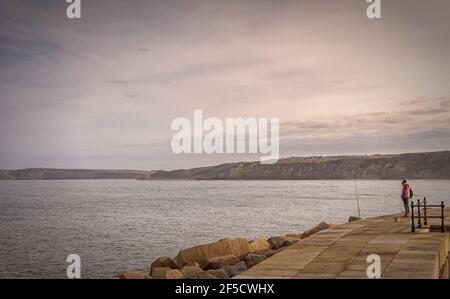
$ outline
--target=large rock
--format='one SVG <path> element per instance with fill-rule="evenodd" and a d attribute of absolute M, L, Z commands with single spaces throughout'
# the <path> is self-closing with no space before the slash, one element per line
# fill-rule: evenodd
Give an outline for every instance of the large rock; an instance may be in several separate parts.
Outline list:
<path fill-rule="evenodd" d="M 361 220 L 361 218 L 359 217 L 354 216 L 350 216 L 348 220 L 348 222 L 351 222 Z"/>
<path fill-rule="evenodd" d="M 186 265 L 181 271 L 181 272 L 185 278 L 192 278 L 197 274 L 204 271 L 200 268 L 197 263 L 197 265 Z"/>
<path fill-rule="evenodd" d="M 188 278 L 195 279 L 217 279 L 219 278 L 215 276 L 210 273 L 211 272 L 206 271 L 202 271 L 194 274 L 190 277 Z"/>
<path fill-rule="evenodd" d="M 240 261 L 240 262 L 234 265 L 230 266 L 226 266 L 222 268 L 228 275 L 229 277 L 233 277 L 247 270 L 247 267 L 245 262 L 244 261 Z"/>
<path fill-rule="evenodd" d="M 250 268 L 266 259 L 266 256 L 264 255 L 254 254 L 250 254 L 245 257 L 245 262 L 247 266 L 247 268 Z"/>
<path fill-rule="evenodd" d="M 330 225 L 324 222 L 322 222 L 313 228 L 304 232 L 302 236 L 302 240 L 303 239 L 316 233 L 326 229 L 330 228 Z"/>
<path fill-rule="evenodd" d="M 196 262 L 199 263 L 201 268 L 205 269 L 208 264 L 208 259 L 223 256 L 230 255 L 234 255 L 239 258 L 245 257 L 250 251 L 249 245 L 247 239 L 243 238 L 227 238 L 229 239 L 224 239 L 218 242 L 196 246 L 182 250 L 179 252 L 175 259 L 178 266 L 180 268 L 187 264 L 191 264 Z"/>
<path fill-rule="evenodd" d="M 157 267 L 155 268 L 154 268 L 152 274 L 153 272 L 152 278 L 155 279 L 180 279 L 184 278 L 183 274 L 177 269 L 172 269 L 168 267 Z"/>
<path fill-rule="evenodd" d="M 300 239 L 296 237 L 280 236 L 274 236 L 276 237 L 272 237 L 267 240 L 273 250 L 277 250 L 284 247 L 289 246 L 293 244 L 299 240 Z"/>
<path fill-rule="evenodd" d="M 228 279 L 229 277 L 228 273 L 223 269 L 219 269 L 217 270 L 211 270 L 205 271 L 209 274 L 219 279 Z"/>
<path fill-rule="evenodd" d="M 225 255 L 227 256 L 216 257 L 208 259 L 208 262 L 206 268 L 216 270 L 226 266 L 233 265 L 239 262 L 239 258 L 234 255 Z"/>
<path fill-rule="evenodd" d="M 271 247 L 268 241 L 264 238 L 258 238 L 249 243 L 249 247 L 250 253 L 267 249 L 270 249 Z"/>
<path fill-rule="evenodd" d="M 229 278 L 227 273 L 223 270 L 210 270 L 206 271 L 202 270 L 197 264 L 195 265 L 188 265 L 184 267 L 181 271 L 184 277 L 188 279 L 222 279 Z"/>
<path fill-rule="evenodd" d="M 114 277 L 112 278 L 125 279 L 147 279 L 148 277 L 142 272 L 135 271 L 131 271 L 129 272 L 125 272 Z"/>
<path fill-rule="evenodd" d="M 270 245 L 271 248 L 274 249 L 278 249 L 283 242 L 285 241 L 284 237 L 280 236 L 274 236 L 276 237 L 271 237 L 267 240 Z"/>
<path fill-rule="evenodd" d="M 172 258 L 165 256 L 161 257 L 160 257 L 153 262 L 150 267 L 150 275 L 152 275 L 152 272 L 154 268 L 165 268 L 178 269 L 177 265 L 175 263 Z"/>
<path fill-rule="evenodd" d="M 297 240 L 285 240 L 283 243 L 281 248 L 288 247 L 296 243 L 297 242 L 299 241 Z"/>
<path fill-rule="evenodd" d="M 283 249 L 273 250 L 269 248 L 270 249 L 266 249 L 254 252 L 254 254 L 263 255 L 267 256 L 266 257 L 266 258 L 271 256 L 277 253 Z"/>

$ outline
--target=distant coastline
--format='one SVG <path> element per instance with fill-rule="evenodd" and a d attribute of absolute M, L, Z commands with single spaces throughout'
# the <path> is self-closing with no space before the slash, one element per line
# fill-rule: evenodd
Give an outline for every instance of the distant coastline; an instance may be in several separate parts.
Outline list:
<path fill-rule="evenodd" d="M 137 170 L 112 170 L 78 169 L 31 168 L 16 170 L 0 170 L 0 180 L 50 180 L 65 179 L 69 180 L 84 179 L 126 179 L 149 180 L 337 180 L 360 179 L 398 179 L 404 177 L 411 179 L 441 179 L 446 180 L 450 179 L 450 151 L 413 153 L 386 155 L 332 156 L 294 157 L 281 159 L 275 164 L 261 164 L 257 162 L 244 162 L 230 163 L 213 166 L 168 171 L 160 170 L 147 171 Z"/>
<path fill-rule="evenodd" d="M 26 168 L 28 169 L 12 170 L 0 170 L 0 180 L 59 180 L 104 179 L 142 179 L 149 176 L 153 171 L 125 170 L 108 170 L 86 169 L 66 169 L 44 168 Z"/>

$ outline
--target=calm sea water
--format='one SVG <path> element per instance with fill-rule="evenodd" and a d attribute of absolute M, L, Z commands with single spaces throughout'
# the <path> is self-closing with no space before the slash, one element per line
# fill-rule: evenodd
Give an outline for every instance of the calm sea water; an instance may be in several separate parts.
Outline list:
<path fill-rule="evenodd" d="M 357 215 L 354 181 L 146 181 L 124 180 L 83 180 L 75 181 L 50 181 L 0 181 L 0 278 L 66 278 L 66 256 L 75 253 L 81 256 L 81 278 L 109 278 L 118 273 L 129 270 L 141 270 L 147 272 L 152 261 L 160 255 L 175 256 L 180 249 L 203 243 L 216 241 L 224 237 L 237 236 L 251 238 L 301 232 L 320 222 L 343 223 L 352 215 Z M 362 216 L 367 217 L 402 211 L 399 181 L 357 181 Z M 443 200 L 449 205 L 450 181 L 411 181 L 416 196 L 426 196 L 431 203 Z"/>

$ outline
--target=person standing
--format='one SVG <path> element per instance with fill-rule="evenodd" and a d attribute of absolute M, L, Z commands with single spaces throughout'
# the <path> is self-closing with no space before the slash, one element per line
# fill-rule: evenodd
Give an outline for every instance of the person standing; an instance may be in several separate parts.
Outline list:
<path fill-rule="evenodd" d="M 409 184 L 407 182 L 405 178 L 402 182 L 402 187 L 401 198 L 403 202 L 405 210 L 405 214 L 404 214 L 403 218 L 405 218 L 409 217 L 410 212 L 409 203 L 409 199 L 412 198 L 413 194 Z"/>

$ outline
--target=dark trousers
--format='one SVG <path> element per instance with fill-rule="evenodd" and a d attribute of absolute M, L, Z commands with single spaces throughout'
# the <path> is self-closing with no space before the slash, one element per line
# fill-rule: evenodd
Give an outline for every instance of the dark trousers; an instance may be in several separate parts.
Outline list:
<path fill-rule="evenodd" d="M 410 210 L 409 205 L 409 199 L 402 199 L 404 204 L 405 212 L 405 214 L 409 214 Z"/>

